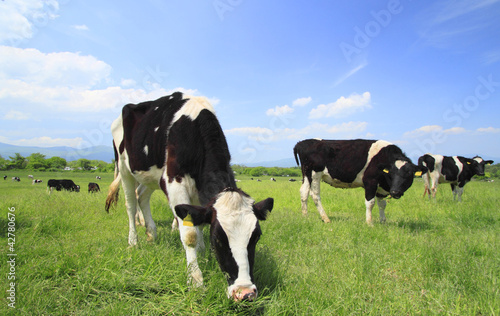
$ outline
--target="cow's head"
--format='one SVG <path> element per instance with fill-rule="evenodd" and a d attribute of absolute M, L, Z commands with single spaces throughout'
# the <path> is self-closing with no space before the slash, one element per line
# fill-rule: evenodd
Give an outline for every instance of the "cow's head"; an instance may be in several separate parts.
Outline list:
<path fill-rule="evenodd" d="M 257 203 L 245 193 L 237 189 L 225 189 L 206 207 L 183 204 L 175 206 L 176 214 L 185 221 L 192 221 L 192 225 L 211 224 L 210 237 L 212 248 L 216 255 L 220 268 L 226 275 L 228 284 L 227 295 L 237 301 L 247 300 L 252 301 L 257 298 L 257 289 L 253 280 L 253 271 L 256 245 L 261 235 L 259 220 L 265 220 L 268 212 L 273 209 L 273 199 L 269 198 Z"/>
<path fill-rule="evenodd" d="M 80 186 L 78 185 L 74 185 L 73 188 L 74 191 L 76 192 L 80 192 Z"/>
<path fill-rule="evenodd" d="M 467 159 L 467 163 L 472 169 L 475 175 L 482 176 L 486 175 L 485 174 L 485 165 L 493 164 L 493 160 L 489 160 L 485 161 L 481 157 L 477 156 L 471 159 Z"/>
<path fill-rule="evenodd" d="M 428 169 L 424 166 L 418 166 L 414 164 L 408 160 L 397 160 L 391 164 L 385 164 L 379 165 L 379 169 L 383 174 L 388 185 L 390 189 L 389 194 L 394 198 L 398 199 L 403 196 L 404 192 L 412 185 L 414 177 L 419 176 L 423 173 L 426 173 Z"/>

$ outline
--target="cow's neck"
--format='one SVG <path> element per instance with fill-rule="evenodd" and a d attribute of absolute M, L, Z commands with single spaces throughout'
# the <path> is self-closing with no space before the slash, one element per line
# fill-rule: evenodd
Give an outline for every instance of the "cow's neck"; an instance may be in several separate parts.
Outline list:
<path fill-rule="evenodd" d="M 230 168 L 222 170 L 212 170 L 206 173 L 202 178 L 199 186 L 198 187 L 199 194 L 199 198 L 201 205 L 205 205 L 214 197 L 223 190 L 228 187 L 232 188 L 236 188 L 234 176 Z"/>

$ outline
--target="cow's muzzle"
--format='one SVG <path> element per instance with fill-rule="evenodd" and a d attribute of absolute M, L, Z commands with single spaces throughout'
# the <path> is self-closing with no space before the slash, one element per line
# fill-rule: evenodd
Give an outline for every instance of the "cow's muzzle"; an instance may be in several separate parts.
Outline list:
<path fill-rule="evenodd" d="M 396 199 L 398 199 L 402 197 L 403 196 L 403 192 L 399 191 L 398 191 L 392 190 L 394 191 L 390 191 L 391 198 L 392 197 Z"/>
<path fill-rule="evenodd" d="M 247 301 L 251 302 L 256 300 L 257 296 L 257 290 L 255 286 L 253 285 L 254 286 L 246 287 L 238 287 L 233 290 L 232 289 L 231 297 L 232 297 L 234 301 Z"/>

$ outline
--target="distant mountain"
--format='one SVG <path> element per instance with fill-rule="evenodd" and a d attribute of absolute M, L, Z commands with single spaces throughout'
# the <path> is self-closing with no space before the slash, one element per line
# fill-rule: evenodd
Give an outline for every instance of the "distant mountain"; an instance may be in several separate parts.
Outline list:
<path fill-rule="evenodd" d="M 9 156 L 13 156 L 18 153 L 25 157 L 30 155 L 33 153 L 40 153 L 44 155 L 48 158 L 56 156 L 64 158 L 68 161 L 78 160 L 82 158 L 92 160 L 100 160 L 110 163 L 114 157 L 113 148 L 110 146 L 95 146 L 82 149 L 78 149 L 66 146 L 52 147 L 21 146 L 10 145 L 3 143 L 0 143 L 0 155 L 7 160 Z"/>

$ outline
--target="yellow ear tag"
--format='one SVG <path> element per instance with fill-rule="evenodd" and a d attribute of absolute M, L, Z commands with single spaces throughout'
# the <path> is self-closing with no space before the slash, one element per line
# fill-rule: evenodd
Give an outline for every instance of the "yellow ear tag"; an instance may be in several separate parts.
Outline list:
<path fill-rule="evenodd" d="M 387 169 L 383 169 L 383 172 L 389 174 L 389 170 Z"/>
<path fill-rule="evenodd" d="M 184 218 L 183 222 L 183 226 L 192 226 L 190 227 L 194 226 L 193 221 L 192 223 L 192 218 L 190 214 L 189 214 Z"/>
<path fill-rule="evenodd" d="M 471 165 L 470 164 L 472 163 L 468 161 L 467 164 Z"/>
<path fill-rule="evenodd" d="M 415 176 L 421 176 L 422 175 L 422 171 L 417 171 L 416 173 L 415 171 Z"/>

